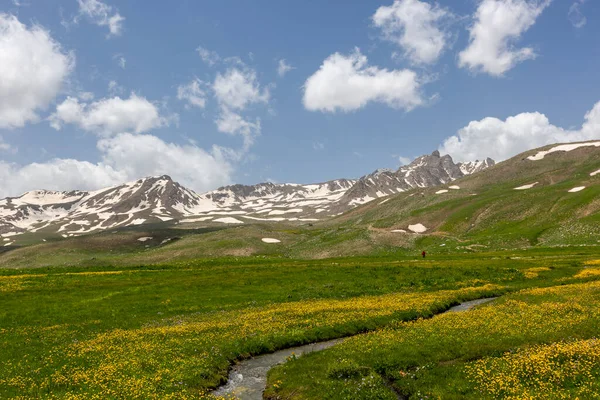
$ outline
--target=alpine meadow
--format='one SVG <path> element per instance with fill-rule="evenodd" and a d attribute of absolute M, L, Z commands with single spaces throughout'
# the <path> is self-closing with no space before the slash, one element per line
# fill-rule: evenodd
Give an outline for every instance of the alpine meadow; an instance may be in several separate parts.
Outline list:
<path fill-rule="evenodd" d="M 593 1 L 521 0 L 388 0 L 305 2 L 185 2 L 90 0 L 0 1 L 0 399 L 203 399 L 207 400 L 600 399 L 600 107 L 597 40 L 600 34 L 600 9 Z"/>

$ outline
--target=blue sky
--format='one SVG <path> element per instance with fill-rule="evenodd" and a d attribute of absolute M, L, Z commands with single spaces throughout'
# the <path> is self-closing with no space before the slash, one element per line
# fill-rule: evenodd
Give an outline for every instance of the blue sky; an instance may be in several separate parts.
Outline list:
<path fill-rule="evenodd" d="M 557 142 L 600 139 L 600 45 L 600 3 L 592 0 L 474 0 L 429 2 L 417 0 L 291 2 L 224 0 L 216 2 L 198 1 L 1 0 L 0 50 L 2 54 L 0 99 L 0 195 L 15 195 L 30 189 L 93 189 L 127 180 L 164 173 L 200 192 L 228 183 L 255 183 L 268 180 L 309 183 L 344 177 L 353 178 L 383 167 L 394 168 L 414 157 L 439 149 L 459 160 L 487 157 L 504 159 L 532 147 Z M 289 69 L 278 71 L 282 59 Z"/>

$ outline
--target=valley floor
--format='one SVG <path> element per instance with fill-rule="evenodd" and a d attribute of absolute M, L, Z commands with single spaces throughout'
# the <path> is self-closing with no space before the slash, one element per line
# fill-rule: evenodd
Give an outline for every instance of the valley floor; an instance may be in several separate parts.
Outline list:
<path fill-rule="evenodd" d="M 97 399 L 115 398 L 150 399 L 212 398 L 210 390 L 224 383 L 232 361 L 311 342 L 355 335 L 332 348 L 290 360 L 270 372 L 266 398 L 341 399 L 429 398 L 594 398 L 600 390 L 600 344 L 595 339 L 600 333 L 600 255 L 584 247 L 529 251 L 438 256 L 424 260 L 412 257 L 348 258 L 311 261 L 258 258 L 219 259 L 137 267 L 79 267 L 0 270 L 0 398 Z M 501 298 L 470 311 L 425 319 L 463 301 L 494 296 Z"/>

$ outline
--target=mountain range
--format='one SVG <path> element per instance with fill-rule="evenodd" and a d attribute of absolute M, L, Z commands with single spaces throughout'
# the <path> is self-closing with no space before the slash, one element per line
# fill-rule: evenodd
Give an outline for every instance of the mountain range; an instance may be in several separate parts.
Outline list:
<path fill-rule="evenodd" d="M 168 176 L 150 177 L 95 191 L 70 191 L 66 192 L 41 190 L 27 192 L 20 196 L 0 200 L 0 236 L 10 245 L 17 235 L 28 232 L 69 237 L 120 227 L 170 221 L 177 223 L 207 222 L 221 224 L 240 224 L 256 221 L 278 222 L 287 221 L 313 222 L 335 216 L 355 207 L 383 197 L 404 192 L 416 188 L 424 188 L 446 184 L 464 176 L 481 171 L 495 164 L 492 159 L 456 164 L 449 155 L 441 156 L 437 150 L 430 155 L 424 155 L 395 171 L 382 169 L 357 179 L 340 179 L 314 184 L 290 184 L 262 183 L 255 185 L 235 185 L 227 186 L 202 194 L 198 194 L 174 181 Z"/>
<path fill-rule="evenodd" d="M 582 251 L 595 252 L 600 242 L 600 141 L 554 144 L 530 150 L 493 165 L 491 160 L 459 165 L 435 152 L 395 171 L 380 170 L 356 180 L 341 179 L 314 185 L 300 185 L 267 183 L 251 186 L 233 185 L 202 194 L 186 189 L 166 176 L 148 178 L 92 192 L 62 192 L 34 191 L 15 198 L 0 200 L 0 267 L 21 268 L 74 265 L 83 266 L 167 264 L 202 259 L 209 261 L 215 257 L 254 257 L 261 263 L 265 258 L 318 259 L 350 256 L 415 255 L 425 249 L 429 254 L 531 249 L 533 257 L 537 247 L 579 246 Z"/>

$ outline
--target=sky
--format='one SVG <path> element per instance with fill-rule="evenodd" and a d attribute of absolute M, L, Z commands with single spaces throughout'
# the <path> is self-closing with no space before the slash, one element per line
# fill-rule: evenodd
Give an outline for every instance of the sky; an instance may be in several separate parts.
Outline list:
<path fill-rule="evenodd" d="M 357 178 L 381 167 L 394 169 L 436 149 L 460 162 L 490 157 L 499 162 L 526 150 L 552 143 L 600 139 L 600 2 L 593 0 L 399 0 L 257 1 L 61 0 L 0 0 L 0 197 L 15 196 L 29 190 L 92 190 L 163 173 L 199 193 L 232 183 L 286 182 L 311 183 L 340 178 Z"/>

